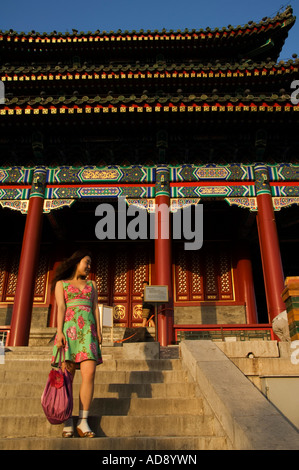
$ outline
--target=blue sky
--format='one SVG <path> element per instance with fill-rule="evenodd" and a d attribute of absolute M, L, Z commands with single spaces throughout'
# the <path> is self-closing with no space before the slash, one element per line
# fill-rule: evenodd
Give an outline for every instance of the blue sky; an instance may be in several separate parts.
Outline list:
<path fill-rule="evenodd" d="M 286 3 L 282 0 L 164 0 L 48 0 L 7 0 L 2 2 L 0 13 L 0 27 L 2 31 L 12 29 L 19 32 L 37 31 L 41 33 L 54 31 L 61 32 L 72 32 L 73 28 L 83 32 L 99 30 L 104 31 L 131 30 L 178 29 L 197 29 L 209 27 L 213 28 L 231 25 L 235 26 L 245 24 L 250 20 L 259 21 L 265 16 L 272 17 L 283 7 L 290 4 L 293 8 L 295 16 L 299 16 L 299 0 L 291 0 Z M 281 54 L 281 59 L 288 59 L 295 53 L 299 54 L 299 18 L 291 31 Z"/>

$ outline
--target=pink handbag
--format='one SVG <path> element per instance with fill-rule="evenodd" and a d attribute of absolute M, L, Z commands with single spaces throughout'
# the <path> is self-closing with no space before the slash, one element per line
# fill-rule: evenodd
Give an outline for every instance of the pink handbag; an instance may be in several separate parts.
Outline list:
<path fill-rule="evenodd" d="M 64 422 L 72 415 L 73 405 L 72 385 L 73 377 L 71 373 L 65 368 L 65 372 L 62 372 L 62 353 L 65 361 L 65 352 L 63 347 L 58 349 L 54 362 L 56 362 L 57 356 L 59 354 L 58 370 L 52 369 L 50 373 L 43 393 L 41 399 L 41 404 L 48 421 L 52 424 L 60 424 Z"/>

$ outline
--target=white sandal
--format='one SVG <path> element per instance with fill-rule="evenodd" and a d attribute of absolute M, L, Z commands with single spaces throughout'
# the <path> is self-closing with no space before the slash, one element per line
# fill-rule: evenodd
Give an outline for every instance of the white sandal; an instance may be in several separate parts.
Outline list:
<path fill-rule="evenodd" d="M 65 438 L 70 438 L 74 436 L 74 428 L 73 423 L 73 419 L 71 416 L 65 423 L 65 425 L 62 433 L 62 437 Z"/>

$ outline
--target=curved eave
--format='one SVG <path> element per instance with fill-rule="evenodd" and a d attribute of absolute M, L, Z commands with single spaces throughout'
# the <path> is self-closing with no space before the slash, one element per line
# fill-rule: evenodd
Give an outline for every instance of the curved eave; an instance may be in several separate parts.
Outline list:
<path fill-rule="evenodd" d="M 206 96 L 206 100 L 178 100 L 167 101 L 162 99 L 154 102 L 150 100 L 139 103 L 134 102 L 128 103 L 119 102 L 113 104 L 109 103 L 103 104 L 87 102 L 73 105 L 59 104 L 48 106 L 34 104 L 22 106 L 2 106 L 0 109 L 0 120 L 6 116 L 62 115 L 68 116 L 73 115 L 91 114 L 96 115 L 103 114 L 126 113 L 199 113 L 203 112 L 216 113 L 226 112 L 249 113 L 256 113 L 299 112 L 299 105 L 295 105 L 286 100 L 281 99 L 273 100 L 269 99 L 235 100 L 225 100 L 225 98 L 213 101 Z"/>
<path fill-rule="evenodd" d="M 134 66 L 119 67 L 93 66 L 79 68 L 69 67 L 55 67 L 55 69 L 50 67 L 20 67 L 16 68 L 12 67 L 7 72 L 5 67 L 0 68 L 0 80 L 4 82 L 42 82 L 46 81 L 97 80 L 116 80 L 131 79 L 135 80 L 146 79 L 195 78 L 224 78 L 283 75 L 293 73 L 297 73 L 299 68 L 299 60 L 294 61 L 290 61 L 277 64 L 263 62 L 259 64 L 228 64 L 218 67 L 217 65 L 205 66 L 202 64 L 195 65 L 179 64 L 168 65 L 164 64 L 146 65 L 142 67 Z"/>
<path fill-rule="evenodd" d="M 33 32 L 24 34 L 13 31 L 0 31 L 0 43 L 19 45 L 25 44 L 44 45 L 59 45 L 76 44 L 76 45 L 109 43 L 118 44 L 122 44 L 138 42 L 144 43 L 151 42 L 161 42 L 166 43 L 175 41 L 183 45 L 187 42 L 192 41 L 214 42 L 222 44 L 227 40 L 244 38 L 246 40 L 263 35 L 270 37 L 273 33 L 277 34 L 278 30 L 282 30 L 283 42 L 287 34 L 287 31 L 292 27 L 296 19 L 293 15 L 293 11 L 291 7 L 287 7 L 285 11 L 277 15 L 273 18 L 268 18 L 257 23 L 252 22 L 248 24 L 241 26 L 223 28 L 192 30 L 185 29 L 184 31 L 178 30 L 176 32 L 163 30 L 159 32 L 158 30 L 144 32 L 143 30 L 130 32 L 112 31 L 108 33 L 104 31 L 90 32 L 87 33 L 74 31 L 73 34 L 52 32 L 52 33 L 43 33 Z"/>

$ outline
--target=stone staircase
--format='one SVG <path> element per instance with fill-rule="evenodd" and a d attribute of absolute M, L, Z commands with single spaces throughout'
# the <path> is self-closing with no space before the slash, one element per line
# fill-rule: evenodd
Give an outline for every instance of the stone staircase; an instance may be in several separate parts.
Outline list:
<path fill-rule="evenodd" d="M 128 359 L 124 353 L 125 347 L 103 347 L 104 364 L 97 367 L 94 396 L 89 419 L 90 426 L 96 433 L 96 439 L 82 439 L 76 436 L 71 439 L 61 439 L 63 425 L 53 426 L 47 421 L 42 409 L 40 400 L 50 369 L 50 360 L 52 348 L 48 346 L 10 347 L 5 356 L 5 363 L 0 366 L 0 450 L 57 450 L 61 449 L 126 450 L 216 450 L 232 448 L 221 426 L 190 375 L 183 367 L 180 358 L 168 358 L 177 354 L 178 350 L 160 349 L 160 359 Z M 74 381 L 74 412 L 75 422 L 78 415 L 78 397 L 81 373 L 77 371 Z"/>

